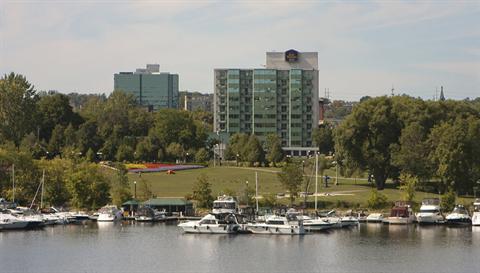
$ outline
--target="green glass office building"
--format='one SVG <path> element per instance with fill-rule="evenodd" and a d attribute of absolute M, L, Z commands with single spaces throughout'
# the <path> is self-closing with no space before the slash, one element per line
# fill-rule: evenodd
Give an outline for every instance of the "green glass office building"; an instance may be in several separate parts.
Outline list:
<path fill-rule="evenodd" d="M 254 134 L 264 141 L 268 134 L 277 134 L 282 140 L 282 145 L 285 150 L 297 150 L 296 155 L 300 155 L 298 147 L 304 147 L 304 151 L 316 149 L 309 149 L 312 145 L 312 131 L 318 124 L 318 58 L 316 52 L 298 52 L 293 49 L 283 53 L 273 52 L 267 52 L 267 68 L 255 69 L 215 69 L 214 74 L 215 91 L 214 95 L 214 131 L 225 132 L 229 134 L 240 133 Z"/>
<path fill-rule="evenodd" d="M 139 104 L 153 110 L 158 110 L 164 108 L 178 108 L 178 99 L 179 95 L 178 86 L 178 75 L 162 72 L 160 74 L 158 65 L 147 65 L 147 69 L 137 69 L 136 72 L 122 72 L 114 74 L 114 90 L 120 90 L 134 95 Z"/>

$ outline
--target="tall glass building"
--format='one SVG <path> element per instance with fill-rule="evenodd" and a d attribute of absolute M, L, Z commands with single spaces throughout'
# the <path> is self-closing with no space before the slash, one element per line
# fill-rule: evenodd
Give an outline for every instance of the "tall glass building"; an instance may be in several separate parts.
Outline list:
<path fill-rule="evenodd" d="M 277 134 L 281 139 L 285 150 L 295 151 L 293 155 L 306 154 L 299 151 L 316 150 L 312 146 L 312 131 L 318 124 L 318 56 L 316 52 L 300 52 L 293 50 L 285 52 L 267 52 L 267 58 L 266 67 L 259 69 L 214 69 L 214 130 L 218 132 L 225 132 L 229 134 L 240 133 L 254 134 L 264 141 L 268 134 Z M 306 149 L 295 149 L 301 147 Z"/>
<path fill-rule="evenodd" d="M 178 75 L 164 72 L 160 73 L 159 70 L 159 65 L 153 65 L 149 64 L 146 69 L 138 69 L 134 72 L 122 72 L 114 74 L 114 90 L 119 90 L 133 94 L 140 105 L 147 107 L 151 110 L 158 110 L 164 108 L 178 108 L 179 87 L 178 86 Z"/>

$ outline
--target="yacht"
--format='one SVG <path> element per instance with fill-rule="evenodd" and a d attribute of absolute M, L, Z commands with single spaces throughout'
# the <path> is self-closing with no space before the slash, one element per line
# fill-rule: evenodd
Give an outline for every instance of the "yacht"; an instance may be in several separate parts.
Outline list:
<path fill-rule="evenodd" d="M 105 206 L 99 210 L 99 215 L 97 221 L 100 222 L 110 222 L 123 219 L 122 218 L 122 212 L 116 206 L 112 205 L 109 205 Z"/>
<path fill-rule="evenodd" d="M 154 222 L 161 221 L 166 219 L 166 212 L 162 211 L 159 211 L 148 206 L 145 206 L 138 209 L 135 216 L 135 220 L 141 222 Z"/>
<path fill-rule="evenodd" d="M 366 222 L 369 223 L 379 223 L 383 222 L 384 218 L 383 214 L 381 213 L 370 213 L 366 218 Z"/>
<path fill-rule="evenodd" d="M 472 220 L 467 210 L 466 209 L 463 205 L 456 205 L 454 209 L 451 213 L 446 216 L 446 222 L 448 225 L 459 226 L 463 226 L 470 225 L 472 224 Z"/>
<path fill-rule="evenodd" d="M 444 216 L 442 214 L 440 208 L 440 200 L 437 198 L 430 198 L 422 200 L 422 204 L 420 208 L 420 210 L 416 215 L 417 222 L 420 224 L 440 224 L 445 222 Z"/>
<path fill-rule="evenodd" d="M 390 224 L 410 224 L 414 222 L 415 220 L 415 216 L 413 212 L 409 203 L 404 201 L 397 201 L 396 200 L 395 205 L 392 209 L 389 217 L 385 218 L 384 217 L 383 223 Z"/>
<path fill-rule="evenodd" d="M 178 227 L 181 227 L 185 233 L 193 233 L 216 234 L 230 234 L 239 232 L 242 230 L 242 226 L 239 223 L 239 218 L 237 218 L 238 215 L 231 213 L 210 213 L 198 221 L 190 221 L 178 224 Z"/>
<path fill-rule="evenodd" d="M 303 221 L 303 225 L 305 230 L 310 232 L 311 231 L 320 231 L 332 228 L 334 227 L 335 223 L 328 222 L 321 218 L 312 218 L 308 216 L 304 215 L 300 215 L 296 217 L 298 218 L 298 219 Z"/>
<path fill-rule="evenodd" d="M 213 214 L 226 213 L 236 213 L 238 212 L 238 208 L 236 200 L 233 197 L 224 195 L 223 196 L 219 196 L 213 203 L 213 207 L 212 212 Z"/>
<path fill-rule="evenodd" d="M 23 229 L 27 229 L 28 227 L 29 222 L 24 220 L 22 220 L 11 214 L 6 212 L 0 212 L 0 230 L 10 230 Z"/>
<path fill-rule="evenodd" d="M 347 227 L 358 226 L 359 222 L 358 218 L 354 216 L 352 210 L 348 211 L 346 215 L 341 217 L 340 218 L 342 226 L 343 227 Z"/>
<path fill-rule="evenodd" d="M 268 234 L 291 235 L 301 235 L 305 234 L 305 229 L 303 224 L 303 220 L 299 219 L 296 214 L 287 213 L 286 216 L 270 215 L 266 217 L 265 222 L 261 223 L 248 223 L 247 228 L 251 233 L 258 234 Z"/>
<path fill-rule="evenodd" d="M 474 210 L 472 218 L 472 225 L 477 226 L 479 226 L 480 224 L 480 199 L 475 199 L 473 206 Z"/>
<path fill-rule="evenodd" d="M 321 219 L 325 221 L 326 222 L 333 224 L 332 227 L 333 228 L 342 228 L 343 226 L 342 220 L 340 217 L 336 216 L 336 212 L 335 210 L 331 210 L 325 214 L 320 214 Z"/>

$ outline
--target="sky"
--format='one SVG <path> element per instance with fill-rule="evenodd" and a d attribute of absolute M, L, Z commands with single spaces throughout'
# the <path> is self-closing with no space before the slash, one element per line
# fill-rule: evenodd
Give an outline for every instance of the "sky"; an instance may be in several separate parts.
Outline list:
<path fill-rule="evenodd" d="M 357 100 L 364 96 L 379 96 L 391 93 L 392 85 L 396 94 L 406 94 L 431 100 L 437 90 L 443 85 L 446 98 L 459 99 L 480 97 L 480 0 L 470 1 L 293 1 L 75 1 L 22 1 L 0 0 L 0 74 L 13 72 L 23 74 L 39 90 L 55 90 L 65 93 L 110 93 L 113 89 L 113 74 L 122 71 L 133 71 L 150 63 L 159 63 L 161 71 L 179 74 L 180 90 L 199 91 L 205 93 L 213 93 L 213 68 L 261 68 L 265 63 L 265 51 L 281 52 L 291 49 L 318 52 L 320 95 L 328 87 L 331 99 Z"/>

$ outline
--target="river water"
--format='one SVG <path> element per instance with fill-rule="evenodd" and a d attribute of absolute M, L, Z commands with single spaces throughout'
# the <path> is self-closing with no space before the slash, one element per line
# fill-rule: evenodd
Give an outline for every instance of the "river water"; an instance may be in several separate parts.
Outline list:
<path fill-rule="evenodd" d="M 155 224 L 126 222 L 120 223 L 97 223 L 93 222 L 83 225 L 75 225 L 48 227 L 43 230 L 27 231 L 0 231 L 0 272 L 14 273 L 19 272 L 186 272 L 386 272 L 480 272 L 480 228 L 450 228 L 442 226 L 391 226 L 379 224 L 362 224 L 358 227 L 302 236 L 274 235 L 223 235 L 183 234 L 176 225 L 163 223 Z"/>

